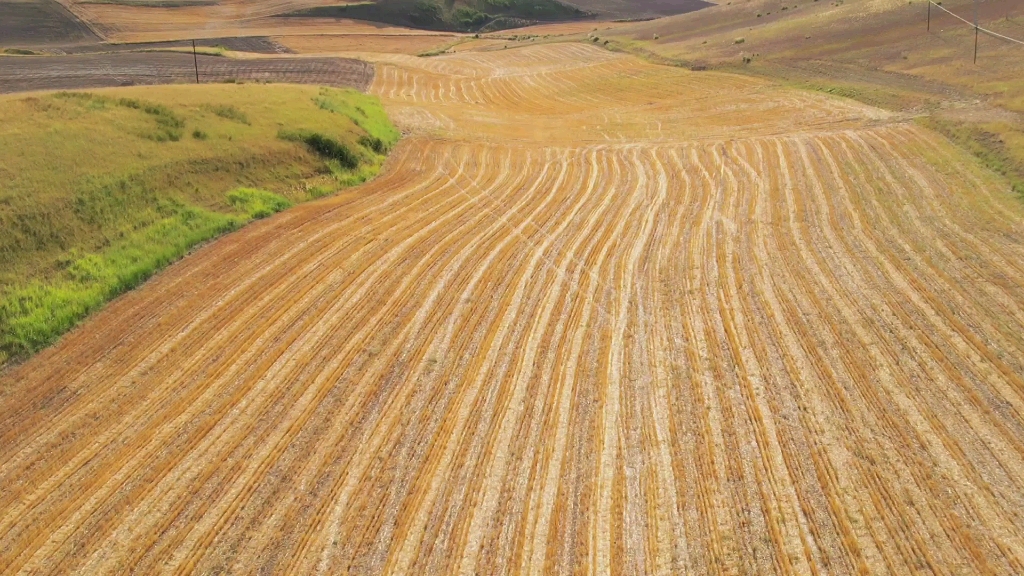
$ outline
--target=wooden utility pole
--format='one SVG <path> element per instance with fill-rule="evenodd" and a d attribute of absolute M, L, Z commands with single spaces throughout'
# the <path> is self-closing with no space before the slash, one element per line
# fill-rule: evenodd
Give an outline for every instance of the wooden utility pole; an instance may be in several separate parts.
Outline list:
<path fill-rule="evenodd" d="M 979 31 L 978 22 L 978 4 L 979 0 L 975 0 L 974 21 L 976 34 L 975 35 L 974 58 L 974 64 L 978 63 L 977 62 L 978 42 Z"/>
<path fill-rule="evenodd" d="M 194 38 L 192 42 L 195 69 L 196 79 L 197 84 L 200 84 L 199 77 L 198 64 L 197 60 L 196 45 Z"/>
<path fill-rule="evenodd" d="M 927 31 L 931 32 L 930 31 L 930 16 L 931 8 L 930 10 L 931 4 L 931 0 L 927 0 Z"/>

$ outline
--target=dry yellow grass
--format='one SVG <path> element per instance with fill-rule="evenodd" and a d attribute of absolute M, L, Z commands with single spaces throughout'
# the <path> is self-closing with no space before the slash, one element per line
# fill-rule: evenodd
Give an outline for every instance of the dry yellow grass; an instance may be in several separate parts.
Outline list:
<path fill-rule="evenodd" d="M 879 109 L 744 77 L 660 67 L 577 43 L 423 58 L 381 54 L 373 88 L 410 135 L 394 152 L 383 176 L 350 195 L 296 207 L 209 246 L 111 307 L 56 346 L 0 379 L 0 562 L 7 572 L 230 572 L 440 574 L 1023 573 L 1024 569 L 1024 209 L 999 180 L 935 135 Z"/>

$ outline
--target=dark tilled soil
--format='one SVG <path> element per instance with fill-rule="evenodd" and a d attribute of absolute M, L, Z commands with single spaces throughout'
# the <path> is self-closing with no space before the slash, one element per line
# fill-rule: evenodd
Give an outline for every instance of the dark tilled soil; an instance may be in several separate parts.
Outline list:
<path fill-rule="evenodd" d="M 27 48 L 100 42 L 100 39 L 88 27 L 62 6 L 53 0 L 0 0 L 0 48 Z"/>
<path fill-rule="evenodd" d="M 192 54 L 176 53 L 123 53 L 36 57 L 6 57 L 0 67 L 0 93 L 61 89 L 72 89 L 195 82 L 195 71 Z M 373 65 L 357 60 L 336 58 L 292 58 L 241 60 L 220 57 L 200 56 L 198 60 L 200 82 L 253 81 L 308 84 L 366 89 L 373 80 Z"/>
<path fill-rule="evenodd" d="M 586 11 L 595 13 L 603 19 L 646 19 L 681 14 L 696 11 L 714 4 L 701 0 L 562 0 L 563 3 L 574 6 Z"/>
<path fill-rule="evenodd" d="M 215 47 L 220 46 L 233 51 L 266 54 L 280 54 L 293 53 L 288 48 L 266 37 L 236 37 L 234 38 L 217 38 L 196 40 L 196 45 L 202 47 Z M 191 41 L 170 41 L 164 42 L 109 44 L 105 43 L 72 47 L 59 51 L 68 54 L 86 54 L 156 50 L 171 48 L 188 48 L 192 46 Z"/>

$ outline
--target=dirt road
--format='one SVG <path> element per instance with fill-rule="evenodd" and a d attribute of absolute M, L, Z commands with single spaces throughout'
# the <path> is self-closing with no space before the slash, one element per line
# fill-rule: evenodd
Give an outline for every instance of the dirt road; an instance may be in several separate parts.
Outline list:
<path fill-rule="evenodd" d="M 78 331 L 0 379 L 0 561 L 6 573 L 75 571 L 450 574 L 1023 573 L 1024 562 L 1024 209 L 1000 181 L 935 135 L 870 107 L 733 76 L 658 67 L 582 45 L 552 45 L 424 59 L 381 55 L 373 87 L 411 134 L 395 151 L 384 176 L 348 194 L 295 208 L 214 243 L 108 307 Z"/>

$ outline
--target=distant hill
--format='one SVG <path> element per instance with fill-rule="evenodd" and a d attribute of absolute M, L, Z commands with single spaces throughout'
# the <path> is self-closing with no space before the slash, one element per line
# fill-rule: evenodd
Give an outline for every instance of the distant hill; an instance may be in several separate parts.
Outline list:
<path fill-rule="evenodd" d="M 428 0 L 379 0 L 364 3 L 316 7 L 287 13 L 282 16 L 349 18 L 438 31 L 485 32 L 519 27 L 546 22 L 559 22 L 591 19 L 612 20 L 620 19 L 639 20 L 690 12 L 713 5 L 702 0 Z"/>
<path fill-rule="evenodd" d="M 487 31 L 519 27 L 540 22 L 568 21 L 594 18 L 596 14 L 585 9 L 555 0 L 380 0 L 376 2 L 312 8 L 289 13 L 283 16 L 350 18 L 431 30 L 468 32 Z"/>
<path fill-rule="evenodd" d="M 570 0 L 565 3 L 595 14 L 602 19 L 625 19 L 630 20 L 650 19 L 687 13 L 714 5 L 713 3 L 702 0 Z"/>

